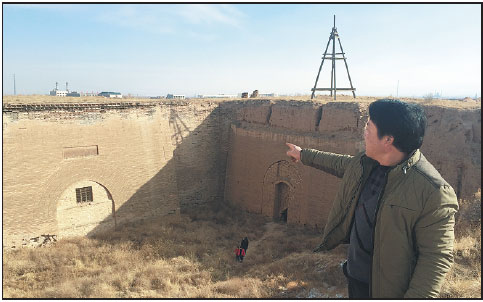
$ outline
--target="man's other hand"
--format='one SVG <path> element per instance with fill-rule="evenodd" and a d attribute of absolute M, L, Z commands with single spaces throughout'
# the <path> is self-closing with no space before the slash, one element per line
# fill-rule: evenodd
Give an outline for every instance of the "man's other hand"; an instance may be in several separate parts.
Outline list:
<path fill-rule="evenodd" d="M 292 162 L 296 162 L 300 161 L 301 148 L 298 146 L 290 143 L 286 143 L 286 144 L 290 149 L 286 152 L 287 156 L 291 157 Z"/>

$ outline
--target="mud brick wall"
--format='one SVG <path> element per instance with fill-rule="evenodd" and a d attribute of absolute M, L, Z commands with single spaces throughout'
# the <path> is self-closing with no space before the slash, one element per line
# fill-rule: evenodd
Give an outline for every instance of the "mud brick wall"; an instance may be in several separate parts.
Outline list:
<path fill-rule="evenodd" d="M 67 104 L 3 104 L 3 246 L 10 246 L 16 242 L 45 234 L 64 236 L 94 234 L 101 231 L 112 231 L 116 225 L 154 215 L 177 214 L 185 208 L 217 200 L 233 203 L 248 211 L 279 219 L 281 209 L 288 208 L 286 222 L 322 228 L 341 180 L 324 172 L 291 161 L 286 155 L 285 141 L 305 147 L 340 153 L 355 154 L 364 149 L 363 130 L 368 117 L 367 103 L 351 102 L 314 103 L 309 101 L 238 100 L 217 102 L 193 100 L 175 101 Z M 424 106 L 429 120 L 422 151 L 455 190 L 460 198 L 471 197 L 481 186 L 481 109 L 456 109 L 434 106 Z M 92 186 L 94 198 L 93 202 L 77 203 L 75 189 Z"/>
<path fill-rule="evenodd" d="M 472 196 L 481 186 L 481 109 L 475 110 L 466 110 L 430 106 L 425 107 L 428 125 L 426 131 L 425 138 L 421 150 L 443 177 L 451 184 L 459 198 L 467 198 Z"/>
<path fill-rule="evenodd" d="M 281 183 L 286 184 L 289 189 L 287 222 L 312 226 L 322 228 L 340 183 L 340 179 L 316 169 L 307 167 L 300 163 L 293 163 L 286 155 L 287 148 L 284 142 L 290 142 L 306 148 L 312 148 L 341 153 L 354 154 L 362 150 L 363 144 L 362 134 L 367 117 L 364 112 L 364 108 L 355 103 L 329 103 L 325 105 L 308 102 L 279 102 L 258 106 L 254 104 L 238 109 L 237 120 L 232 124 L 230 137 L 225 188 L 225 200 L 239 204 L 249 211 L 259 213 L 277 219 L 278 214 L 274 212 L 277 197 L 276 188 Z"/>
<path fill-rule="evenodd" d="M 219 163 L 219 116 L 216 104 L 192 104 L 184 102 L 153 104 L 120 103 L 106 104 L 69 104 L 15 105 L 3 104 L 3 244 L 8 246 L 12 242 L 42 234 L 81 235 L 92 234 L 106 226 L 110 226 L 152 215 L 178 213 L 183 207 L 206 202 L 222 197 L 224 175 L 220 176 L 219 169 L 225 169 Z M 94 190 L 94 202 L 89 204 L 78 204 L 75 200 L 75 189 L 90 184 Z"/>
<path fill-rule="evenodd" d="M 338 178 L 302 164 L 291 162 L 285 154 L 287 150 L 285 143 L 290 142 L 305 148 L 312 148 L 326 151 L 353 155 L 364 149 L 363 133 L 368 117 L 368 104 L 351 102 L 331 102 L 324 104 L 308 102 L 286 102 L 247 103 L 242 107 L 237 109 L 236 120 L 232 123 L 228 155 L 225 188 L 225 200 L 238 204 L 247 210 L 279 219 L 281 203 L 288 204 L 287 222 L 314 226 L 320 228 L 324 226 L 333 200 L 340 183 Z M 428 125 L 422 151 L 428 159 L 442 175 L 453 187 L 459 198 L 470 198 L 481 186 L 481 109 L 458 109 L 430 106 L 424 106 L 428 119 Z M 282 198 L 278 192 L 283 184 L 287 185 L 288 191 Z"/>

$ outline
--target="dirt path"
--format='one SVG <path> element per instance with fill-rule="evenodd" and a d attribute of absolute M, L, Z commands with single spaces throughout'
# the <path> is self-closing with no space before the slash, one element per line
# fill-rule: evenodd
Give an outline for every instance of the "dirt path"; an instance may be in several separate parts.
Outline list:
<path fill-rule="evenodd" d="M 275 222 L 267 222 L 264 226 L 265 231 L 264 232 L 262 236 L 258 239 L 250 241 L 249 244 L 250 253 L 257 253 L 261 242 L 262 242 L 268 237 L 274 236 L 283 233 L 283 231 L 284 225 L 279 224 Z"/>

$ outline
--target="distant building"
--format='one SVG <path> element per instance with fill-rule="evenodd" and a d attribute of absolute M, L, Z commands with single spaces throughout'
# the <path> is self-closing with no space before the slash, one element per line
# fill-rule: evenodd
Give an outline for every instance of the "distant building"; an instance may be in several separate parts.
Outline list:
<path fill-rule="evenodd" d="M 98 92 L 81 92 L 80 95 L 83 96 L 98 96 Z"/>
<path fill-rule="evenodd" d="M 198 95 L 198 98 L 236 98 L 237 96 L 238 95 L 222 94 L 216 94 L 214 95 Z"/>
<path fill-rule="evenodd" d="M 68 92 L 66 96 L 71 97 L 80 97 L 80 93 L 79 93 L 75 91 L 71 92 Z"/>
<path fill-rule="evenodd" d="M 122 98 L 122 94 L 119 92 L 102 92 L 97 95 L 100 96 L 112 98 Z"/>
<path fill-rule="evenodd" d="M 252 94 L 251 93 L 250 98 L 255 98 L 259 96 L 259 91 L 258 90 L 254 90 Z"/>
<path fill-rule="evenodd" d="M 74 91 L 70 92 L 68 88 L 68 84 L 66 81 L 66 90 L 59 90 L 58 87 L 58 82 L 56 82 L 56 87 L 54 90 L 50 91 L 50 95 L 52 96 L 56 96 L 67 97 L 65 96 L 74 97 L 80 97 L 80 95 L 78 92 Z"/>
<path fill-rule="evenodd" d="M 181 95 L 167 94 L 166 98 L 169 99 L 185 99 L 185 95 Z"/>
<path fill-rule="evenodd" d="M 261 97 L 277 97 L 278 95 L 274 93 L 259 93 L 258 96 Z"/>
<path fill-rule="evenodd" d="M 51 91 L 50 90 L 50 95 L 53 96 L 59 96 L 63 97 L 67 96 L 68 92 L 69 91 L 65 91 L 55 89 Z"/>

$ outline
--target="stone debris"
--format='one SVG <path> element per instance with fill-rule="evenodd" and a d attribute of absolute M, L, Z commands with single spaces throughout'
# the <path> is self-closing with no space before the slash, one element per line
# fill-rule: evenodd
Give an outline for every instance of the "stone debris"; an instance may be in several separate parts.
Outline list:
<path fill-rule="evenodd" d="M 307 298 L 328 298 L 328 295 L 322 293 L 315 288 L 311 288 L 309 292 Z"/>
<path fill-rule="evenodd" d="M 329 294 L 320 292 L 318 289 L 314 288 L 312 288 L 307 292 L 306 290 L 301 292 L 296 295 L 296 298 L 301 299 L 315 299 L 313 298 L 322 299 L 333 298 L 333 296 L 329 296 Z M 342 297 L 344 296 L 337 294 L 336 295 L 337 298 Z"/>
<path fill-rule="evenodd" d="M 23 239 L 22 242 L 22 246 L 25 247 L 36 247 L 45 246 L 49 244 L 53 243 L 57 241 L 57 237 L 56 235 L 52 235 L 46 234 L 48 235 L 41 235 L 37 237 L 30 238 L 29 240 Z"/>

